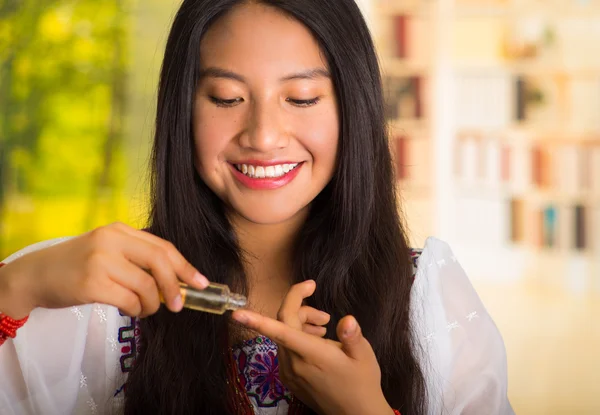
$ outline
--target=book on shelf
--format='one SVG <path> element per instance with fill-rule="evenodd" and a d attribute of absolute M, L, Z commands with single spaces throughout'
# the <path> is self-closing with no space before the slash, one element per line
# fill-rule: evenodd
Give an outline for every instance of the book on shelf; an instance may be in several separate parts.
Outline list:
<path fill-rule="evenodd" d="M 395 49 L 395 57 L 402 59 L 408 58 L 408 41 L 407 37 L 408 33 L 408 27 L 409 16 L 402 14 L 394 17 L 394 21 Z"/>
<path fill-rule="evenodd" d="M 409 156 L 408 151 L 408 140 L 406 136 L 400 136 L 396 138 L 395 158 L 396 162 L 396 176 L 397 180 L 405 180 L 409 178 L 408 165 Z"/>
<path fill-rule="evenodd" d="M 525 203 L 523 199 L 517 198 L 512 198 L 509 202 L 509 206 L 510 240 L 514 243 L 519 243 L 525 241 L 526 233 L 525 227 L 526 221 L 526 216 Z"/>
<path fill-rule="evenodd" d="M 586 210 L 585 206 L 581 205 L 576 205 L 574 208 L 574 248 L 578 250 L 582 250 L 586 249 L 587 243 L 586 236 Z"/>
<path fill-rule="evenodd" d="M 532 148 L 531 152 L 532 162 L 531 160 L 532 171 L 531 175 L 532 179 L 532 184 L 540 188 L 549 188 L 553 186 L 553 184 L 552 153 L 552 149 L 538 145 Z"/>
<path fill-rule="evenodd" d="M 557 209 L 553 206 L 547 206 L 542 212 L 542 216 L 543 242 L 543 246 L 548 247 L 555 247 L 557 243 L 557 224 L 558 220 L 557 213 Z"/>
<path fill-rule="evenodd" d="M 418 64 L 428 65 L 426 64 L 431 61 L 433 51 L 434 33 L 432 29 L 433 19 L 426 13 L 424 14 L 399 11 L 389 16 L 386 22 L 381 22 L 384 29 L 389 35 L 387 48 L 385 44 L 382 51 L 386 56 Z"/>
<path fill-rule="evenodd" d="M 515 79 L 515 121 L 526 121 L 526 109 L 527 93 L 527 89 L 526 80 L 524 76 L 516 76 Z"/>
<path fill-rule="evenodd" d="M 593 155 L 593 151 L 588 151 L 594 149 L 592 148 L 589 149 L 584 147 L 576 148 L 579 161 L 579 168 L 577 171 L 577 181 L 581 189 L 588 191 L 592 189 L 592 168 L 591 164 Z"/>

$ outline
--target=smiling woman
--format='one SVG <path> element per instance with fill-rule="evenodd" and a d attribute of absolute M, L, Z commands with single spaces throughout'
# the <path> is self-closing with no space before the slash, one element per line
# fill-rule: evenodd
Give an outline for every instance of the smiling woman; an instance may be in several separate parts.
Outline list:
<path fill-rule="evenodd" d="M 410 249 L 398 213 L 377 59 L 367 27 L 354 0 L 278 0 L 274 1 L 184 0 L 175 18 L 166 49 L 160 81 L 152 164 L 152 208 L 148 228 L 142 231 L 120 224 L 109 225 L 69 240 L 47 242 L 11 256 L 0 270 L 0 309 L 4 314 L 6 341 L 0 353 L 0 412 L 14 414 L 33 412 L 55 413 L 196 414 L 310 414 L 331 415 L 440 414 L 513 414 L 506 396 L 506 364 L 502 339 L 447 244 L 430 237 L 423 251 Z M 247 309 L 222 316 L 182 309 L 180 281 L 202 291 L 209 283 L 205 276 L 247 296 Z"/>
<path fill-rule="evenodd" d="M 296 215 L 306 217 L 308 205 L 323 189 L 332 178 L 335 166 L 340 123 L 337 107 L 337 99 L 328 64 L 315 37 L 305 25 L 264 4 L 250 4 L 236 8 L 214 23 L 205 34 L 200 45 L 200 78 L 195 98 L 194 123 L 196 165 L 201 178 L 218 197 L 229 205 L 231 214 L 239 217 L 237 224 L 242 220 L 265 224 L 283 222 Z M 242 165 L 241 174 L 235 165 Z M 245 164 L 247 172 L 242 172 Z"/>

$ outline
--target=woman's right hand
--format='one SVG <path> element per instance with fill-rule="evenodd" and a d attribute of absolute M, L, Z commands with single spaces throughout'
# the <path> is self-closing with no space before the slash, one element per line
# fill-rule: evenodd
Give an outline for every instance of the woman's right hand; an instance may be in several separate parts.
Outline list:
<path fill-rule="evenodd" d="M 193 267 L 171 243 L 144 231 L 135 229 L 121 223 L 114 223 L 45 249 L 30 253 L 0 268 L 0 297 L 0 311 L 14 318 L 21 318 L 27 315 L 36 307 L 58 308 L 91 303 L 100 303 L 115 306 L 127 315 L 145 317 L 158 311 L 160 304 L 159 291 L 163 296 L 168 308 L 174 312 L 180 311 L 183 306 L 179 288 L 180 281 L 199 289 L 205 289 L 209 281 Z"/>

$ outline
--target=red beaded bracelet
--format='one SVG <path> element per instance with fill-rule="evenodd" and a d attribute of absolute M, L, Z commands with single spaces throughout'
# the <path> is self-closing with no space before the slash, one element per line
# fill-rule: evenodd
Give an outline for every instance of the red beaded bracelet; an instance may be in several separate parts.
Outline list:
<path fill-rule="evenodd" d="M 16 320 L 10 317 L 0 313 L 0 346 L 9 338 L 14 338 L 16 335 L 16 331 L 25 324 L 28 319 L 28 316 L 20 320 Z M 0 268 L 6 264 L 0 262 Z"/>

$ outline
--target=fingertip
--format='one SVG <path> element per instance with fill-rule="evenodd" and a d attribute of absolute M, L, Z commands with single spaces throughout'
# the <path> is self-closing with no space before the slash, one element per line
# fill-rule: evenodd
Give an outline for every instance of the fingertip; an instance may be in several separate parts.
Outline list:
<path fill-rule="evenodd" d="M 248 313 L 242 310 L 237 310 L 232 313 L 232 318 L 236 321 L 244 325 L 246 325 L 250 320 Z"/>
<path fill-rule="evenodd" d="M 203 275 L 200 273 L 196 271 L 196 272 L 193 277 L 193 281 L 195 286 L 201 289 L 203 289 L 207 288 L 210 283 L 208 279 Z"/>
<path fill-rule="evenodd" d="M 310 294 L 314 293 L 314 292 L 316 289 L 316 281 L 312 279 L 311 279 L 304 281 L 306 288 Z"/>
<path fill-rule="evenodd" d="M 338 337 L 340 337 L 340 340 L 347 339 L 351 339 L 355 337 L 360 331 L 360 329 L 357 320 L 352 316 L 346 316 L 339 322 L 338 329 Z"/>
<path fill-rule="evenodd" d="M 180 312 L 183 308 L 183 301 L 182 296 L 183 295 L 179 294 L 172 300 L 170 308 L 171 310 L 172 311 L 176 313 Z"/>

